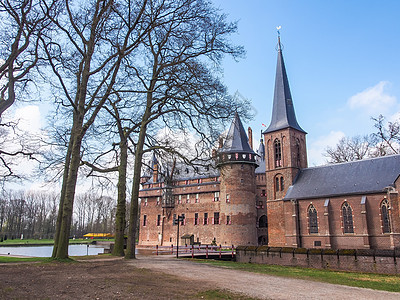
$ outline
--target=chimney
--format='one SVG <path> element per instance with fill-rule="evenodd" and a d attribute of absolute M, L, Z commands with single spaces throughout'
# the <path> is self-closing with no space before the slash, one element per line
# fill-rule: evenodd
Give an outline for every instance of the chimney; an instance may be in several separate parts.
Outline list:
<path fill-rule="evenodd" d="M 153 169 L 153 183 L 159 182 L 158 181 L 158 164 L 154 164 Z"/>
<path fill-rule="evenodd" d="M 253 140 L 252 131 L 251 127 L 248 127 L 248 136 L 249 144 L 251 148 L 252 150 L 253 148 Z"/>

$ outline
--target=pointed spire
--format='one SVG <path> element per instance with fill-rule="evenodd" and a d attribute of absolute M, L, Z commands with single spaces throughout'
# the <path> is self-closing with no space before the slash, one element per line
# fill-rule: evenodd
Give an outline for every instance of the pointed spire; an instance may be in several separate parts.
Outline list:
<path fill-rule="evenodd" d="M 271 122 L 269 126 L 263 133 L 267 133 L 287 128 L 293 128 L 302 132 L 306 133 L 300 126 L 297 122 L 287 76 L 282 53 L 282 46 L 280 41 L 280 37 L 278 34 L 278 43 L 277 47 L 278 55 L 276 72 L 275 85 L 273 105 L 272 117 Z"/>
<path fill-rule="evenodd" d="M 249 145 L 248 138 L 245 131 L 241 121 L 237 112 L 236 111 L 234 119 L 227 134 L 226 139 L 222 147 L 217 152 L 224 153 L 231 153 L 235 152 L 256 154 Z"/>
<path fill-rule="evenodd" d="M 266 169 L 265 158 L 265 147 L 263 143 L 263 139 L 260 139 L 260 142 L 259 147 L 257 152 L 259 159 L 258 157 L 259 162 L 259 166 L 255 169 L 256 174 L 265 173 Z"/>

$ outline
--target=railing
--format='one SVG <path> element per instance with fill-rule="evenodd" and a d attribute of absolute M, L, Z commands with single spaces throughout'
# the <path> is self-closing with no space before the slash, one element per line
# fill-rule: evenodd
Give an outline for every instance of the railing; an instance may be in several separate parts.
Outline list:
<path fill-rule="evenodd" d="M 207 259 L 209 258 L 209 255 L 216 254 L 221 258 L 223 254 L 229 254 L 233 258 L 236 253 L 235 247 L 232 245 L 231 247 L 227 246 L 207 245 L 182 245 L 184 246 L 179 246 L 178 250 L 178 254 L 191 255 L 193 259 L 195 255 L 201 254 L 205 254 Z M 155 255 L 168 254 L 177 254 L 177 247 L 173 245 L 169 246 L 160 246 L 156 245 L 155 250 Z"/>

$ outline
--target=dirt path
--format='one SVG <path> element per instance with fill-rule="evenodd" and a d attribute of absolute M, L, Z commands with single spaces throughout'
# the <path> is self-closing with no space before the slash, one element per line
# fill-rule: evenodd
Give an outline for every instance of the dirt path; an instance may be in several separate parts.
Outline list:
<path fill-rule="evenodd" d="M 238 293 L 242 293 L 254 298 L 267 299 L 374 299 L 383 299 L 387 300 L 392 299 L 400 299 L 400 293 L 395 293 L 352 287 L 295 279 L 285 278 L 247 272 L 219 267 L 182 260 L 178 260 L 172 257 L 162 256 L 139 256 L 138 259 L 129 263 L 136 267 L 148 269 L 155 271 L 177 276 L 183 279 L 190 280 L 197 280 L 199 285 L 204 284 L 211 285 L 215 288 L 220 289 L 226 289 Z"/>

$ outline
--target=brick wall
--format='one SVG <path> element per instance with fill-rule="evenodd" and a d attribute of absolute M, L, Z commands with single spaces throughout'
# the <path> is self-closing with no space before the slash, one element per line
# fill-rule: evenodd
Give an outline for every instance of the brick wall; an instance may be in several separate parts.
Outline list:
<path fill-rule="evenodd" d="M 400 251 L 390 250 L 333 250 L 313 249 L 299 248 L 269 247 L 264 246 L 256 247 L 251 247 L 241 246 L 236 248 L 236 262 L 267 264 L 287 266 L 298 266 L 311 268 L 363 272 L 367 272 L 387 274 L 400 274 L 400 269 L 398 263 L 400 260 Z"/>

